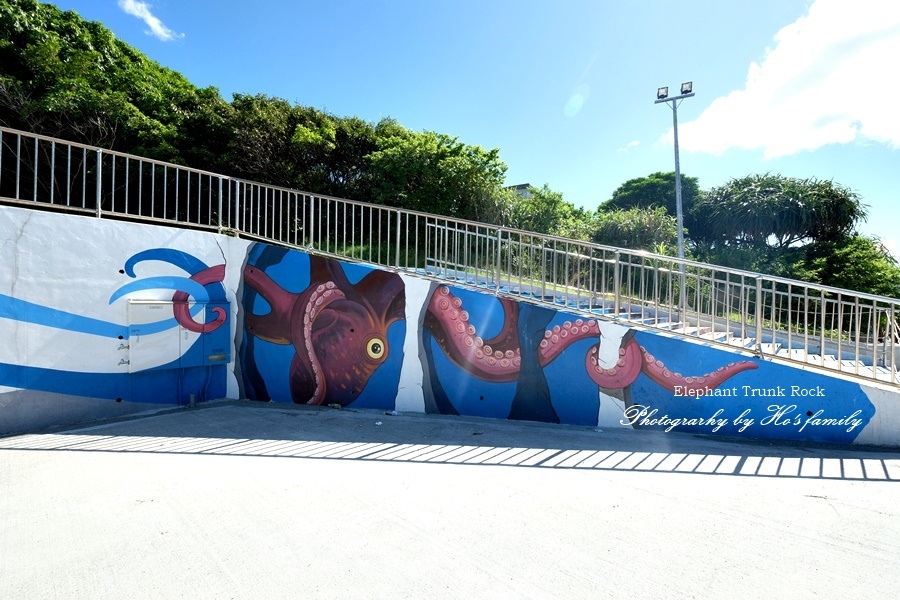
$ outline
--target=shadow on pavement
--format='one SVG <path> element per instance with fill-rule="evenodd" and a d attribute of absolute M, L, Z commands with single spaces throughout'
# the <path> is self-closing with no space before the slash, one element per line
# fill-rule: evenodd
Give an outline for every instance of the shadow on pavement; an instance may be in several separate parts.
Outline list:
<path fill-rule="evenodd" d="M 900 453 L 875 449 L 716 438 L 676 432 L 669 433 L 550 425 L 486 419 L 328 409 L 242 402 L 230 402 L 50 433 L 39 433 L 0 439 L 0 450 L 189 454 L 458 464 L 593 470 L 865 481 L 900 481 Z"/>

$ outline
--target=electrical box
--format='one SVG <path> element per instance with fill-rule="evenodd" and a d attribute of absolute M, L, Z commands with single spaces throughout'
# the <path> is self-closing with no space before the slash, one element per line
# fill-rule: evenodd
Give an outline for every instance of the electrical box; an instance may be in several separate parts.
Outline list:
<path fill-rule="evenodd" d="M 174 305 L 173 301 L 147 300 L 129 300 L 128 305 L 129 357 L 128 372 L 133 373 L 154 369 L 181 369 L 195 367 L 223 365 L 230 362 L 230 306 L 228 302 L 206 303 L 194 303 L 190 305 L 191 313 L 199 323 L 212 322 L 219 313 L 213 312 L 213 308 L 221 308 L 226 316 L 225 321 L 206 333 L 192 331 L 178 323 L 174 316 Z"/>

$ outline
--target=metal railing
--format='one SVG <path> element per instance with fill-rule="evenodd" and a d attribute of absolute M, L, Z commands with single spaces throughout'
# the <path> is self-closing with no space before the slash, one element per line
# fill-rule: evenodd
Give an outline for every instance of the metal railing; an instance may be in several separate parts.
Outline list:
<path fill-rule="evenodd" d="M 900 340 L 897 335 L 900 318 L 900 300 L 679 259 L 425 213 L 306 193 L 0 127 L 0 198 L 3 202 L 105 217 L 184 226 L 256 239 L 415 273 L 602 318 L 626 321 L 631 325 L 666 330 L 678 335 L 705 337 L 712 344 L 738 345 L 757 354 L 806 364 L 900 387 Z"/>

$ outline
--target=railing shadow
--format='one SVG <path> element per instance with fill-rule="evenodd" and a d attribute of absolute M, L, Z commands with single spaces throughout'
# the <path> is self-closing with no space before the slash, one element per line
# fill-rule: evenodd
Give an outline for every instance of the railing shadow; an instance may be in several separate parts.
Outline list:
<path fill-rule="evenodd" d="M 48 451 L 218 455 L 414 463 L 506 466 L 510 467 L 680 474 L 725 475 L 743 477 L 893 482 L 900 481 L 900 453 L 869 449 L 732 441 L 688 434 L 632 431 L 596 431 L 591 429 L 491 421 L 487 419 L 422 418 L 417 415 L 390 416 L 370 411 L 291 410 L 293 408 L 253 408 L 220 406 L 213 410 L 183 411 L 55 433 L 31 434 L 0 439 L 0 451 Z"/>

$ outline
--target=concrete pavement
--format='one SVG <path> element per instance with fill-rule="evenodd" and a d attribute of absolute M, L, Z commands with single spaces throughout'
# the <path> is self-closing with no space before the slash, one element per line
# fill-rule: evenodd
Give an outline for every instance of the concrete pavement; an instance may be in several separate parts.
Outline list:
<path fill-rule="evenodd" d="M 895 598 L 900 583 L 900 452 L 721 440 L 677 433 L 633 432 L 488 420 L 242 403 L 226 403 L 50 433 L 0 438 L 0 598 L 793 598 Z"/>

